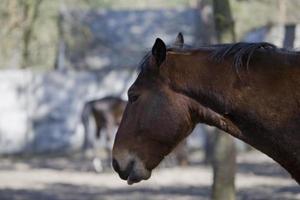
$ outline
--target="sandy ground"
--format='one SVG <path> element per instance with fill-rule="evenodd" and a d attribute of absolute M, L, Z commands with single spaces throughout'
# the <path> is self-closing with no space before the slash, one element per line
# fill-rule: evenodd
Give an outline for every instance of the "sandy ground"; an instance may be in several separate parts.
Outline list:
<path fill-rule="evenodd" d="M 26 160 L 22 159 L 0 158 L 0 200 L 109 200 L 166 200 L 170 199 L 175 200 L 190 200 L 209 199 L 211 190 L 211 181 L 212 177 L 211 168 L 203 165 L 196 163 L 189 167 L 161 168 L 154 171 L 150 180 L 131 186 L 129 186 L 123 181 L 113 172 L 109 170 L 104 173 L 94 173 L 89 161 L 76 158 L 52 158 L 42 159 L 32 158 Z M 238 156 L 238 172 L 236 180 L 237 194 L 237 199 L 246 200 L 255 200 L 272 199 L 285 200 L 300 199 L 300 188 L 295 181 L 292 180 L 286 172 L 269 158 L 257 152 L 248 153 Z"/>

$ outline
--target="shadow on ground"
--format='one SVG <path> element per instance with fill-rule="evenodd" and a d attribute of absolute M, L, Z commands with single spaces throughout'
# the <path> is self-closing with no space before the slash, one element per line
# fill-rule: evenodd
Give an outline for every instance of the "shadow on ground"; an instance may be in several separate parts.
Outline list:
<path fill-rule="evenodd" d="M 42 190 L 6 189 L 0 189 L 0 200 L 30 200 L 34 199 L 43 200 L 107 200 L 154 200 L 152 199 L 159 200 L 172 199 L 176 200 L 183 199 L 200 199 L 207 200 L 209 195 L 210 189 L 207 187 L 188 187 L 184 186 L 176 187 L 161 187 L 156 189 L 152 188 L 126 188 L 112 189 L 97 187 L 92 187 L 80 186 L 68 184 L 56 184 L 52 185 L 49 185 Z"/>
<path fill-rule="evenodd" d="M 238 191 L 237 195 L 238 199 L 243 200 L 299 200 L 300 196 L 300 190 L 299 186 L 289 186 L 281 187 L 283 186 L 273 187 L 262 185 L 257 185 L 256 187 L 243 189 Z"/>
<path fill-rule="evenodd" d="M 148 186 L 141 186 L 139 185 L 131 187 L 121 186 L 123 187 L 115 186 L 111 188 L 101 186 L 101 183 L 94 185 L 88 185 L 80 182 L 67 184 L 62 182 L 69 179 L 69 177 L 62 179 L 53 179 L 58 182 L 41 182 L 43 185 L 34 185 L 31 181 L 29 186 L 25 180 L 24 185 L 22 189 L 15 189 L 18 187 L 3 183 L 0 189 L 0 200 L 92 200 L 166 200 L 170 199 L 175 200 L 206 200 L 210 199 L 211 188 L 209 184 L 204 186 L 198 186 L 194 184 L 182 184 L 160 185 L 152 184 Z M 68 157 L 52 157 L 20 159 L 2 158 L 0 164 L 0 170 L 6 170 L 14 174 L 14 170 L 25 173 L 33 169 L 33 171 L 40 169 L 50 169 L 54 171 L 72 171 L 78 173 L 91 171 L 91 159 L 78 156 Z M 263 185 L 263 183 L 251 184 L 255 186 L 247 187 L 245 186 L 241 187 L 237 186 L 237 200 L 262 200 L 266 199 L 279 200 L 293 200 L 300 199 L 300 187 L 292 182 L 291 184 L 274 186 L 276 184 Z M 272 178 L 276 177 L 279 181 L 282 180 L 290 179 L 289 174 L 277 164 L 267 159 L 257 162 L 255 155 L 251 155 L 248 160 L 239 163 L 237 168 L 239 174 L 245 175 L 247 181 L 247 176 L 260 176 Z M 19 188 L 22 178 L 18 181 L 16 176 L 14 182 Z M 103 176 L 100 180 L 111 181 Z M 179 170 L 190 170 L 183 168 Z M 200 165 L 194 163 L 192 165 Z M 8 180 L 11 180 L 9 175 Z"/>
<path fill-rule="evenodd" d="M 53 157 L 48 155 L 44 157 L 40 156 L 24 158 L 22 157 L 15 157 L 1 158 L 0 166 L 0 170 L 18 170 L 21 166 L 21 168 L 24 167 L 30 169 L 47 169 L 63 171 L 68 171 L 87 172 L 94 171 L 94 169 L 92 163 L 93 157 L 82 156 L 81 154 L 78 154 L 70 156 L 63 155 L 65 156 L 53 156 Z M 110 165 L 106 159 L 105 161 L 103 161 L 106 165 Z"/>
<path fill-rule="evenodd" d="M 278 164 L 276 163 L 264 162 L 260 162 L 262 163 L 239 163 L 237 168 L 238 172 L 238 173 L 245 174 L 249 174 L 261 176 L 280 177 L 285 178 L 291 177 L 290 176 L 287 171 Z"/>
<path fill-rule="evenodd" d="M 155 189 L 151 188 L 126 188 L 112 189 L 97 187 L 90 187 L 67 184 L 51 184 L 42 190 L 6 189 L 0 189 L 0 200 L 31 200 L 35 199 L 42 200 L 115 200 L 141 200 L 139 199 L 148 200 L 163 200 L 167 199 L 182 200 L 208 200 L 210 195 L 210 187 L 181 186 L 173 187 L 163 187 Z M 244 189 L 237 192 L 237 199 L 244 200 L 251 200 L 272 199 L 279 200 L 283 199 L 288 200 L 295 200 L 298 199 L 292 196 L 296 194 L 300 195 L 299 188 L 294 186 L 281 188 L 271 187 L 265 187 L 262 185 L 258 185 L 257 187 Z"/>

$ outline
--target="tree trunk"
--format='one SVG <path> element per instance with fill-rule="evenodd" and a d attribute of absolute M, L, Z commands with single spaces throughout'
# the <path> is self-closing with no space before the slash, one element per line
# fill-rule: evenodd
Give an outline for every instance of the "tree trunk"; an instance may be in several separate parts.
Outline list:
<path fill-rule="evenodd" d="M 197 24 L 196 22 L 196 30 L 195 34 L 198 40 L 196 41 L 197 45 L 207 45 L 212 44 L 217 42 L 216 39 L 214 20 L 213 14 L 212 7 L 210 0 L 199 0 L 197 4 L 197 10 L 199 11 L 199 15 L 200 19 L 199 20 Z"/>
<path fill-rule="evenodd" d="M 212 200 L 235 200 L 235 179 L 236 157 L 236 152 L 234 140 L 230 135 L 220 130 L 216 129 L 216 138 L 214 146 L 213 159 L 213 183 Z M 217 39 L 219 43 L 226 43 L 235 42 L 236 38 L 234 30 L 234 22 L 231 13 L 230 7 L 229 0 L 213 0 L 214 20 Z"/>
<path fill-rule="evenodd" d="M 236 150 L 234 140 L 230 135 L 219 130 L 215 129 L 216 138 L 214 147 L 213 166 L 213 174 L 214 172 L 213 181 L 213 185 L 212 200 L 234 200 L 235 198 L 235 183 L 234 185 L 235 180 L 236 158 Z"/>
<path fill-rule="evenodd" d="M 236 38 L 234 28 L 234 23 L 231 12 L 229 0 L 213 0 L 213 6 L 214 16 L 215 28 L 218 42 L 221 43 L 226 43 L 235 42 Z"/>
<path fill-rule="evenodd" d="M 36 19 L 37 21 L 38 15 L 40 13 L 38 13 L 40 5 L 42 1 L 43 0 L 30 0 L 25 2 L 24 3 L 23 11 L 24 13 L 24 18 L 25 24 L 23 34 L 23 43 L 22 60 L 21 67 L 24 68 L 28 67 L 29 63 L 29 56 L 30 58 L 29 51 L 29 46 L 31 42 L 34 26 Z"/>
<path fill-rule="evenodd" d="M 286 24 L 286 20 L 287 12 L 286 14 L 287 9 L 286 4 L 286 0 L 278 0 L 278 23 L 283 26 L 284 25 Z"/>

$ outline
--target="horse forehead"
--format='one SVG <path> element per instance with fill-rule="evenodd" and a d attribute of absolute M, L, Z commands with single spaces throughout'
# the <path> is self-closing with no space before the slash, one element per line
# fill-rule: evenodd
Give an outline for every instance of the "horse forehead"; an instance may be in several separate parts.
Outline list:
<path fill-rule="evenodd" d="M 162 88 L 160 83 L 156 80 L 155 81 L 155 77 L 148 77 L 145 75 L 142 76 L 137 78 L 136 80 L 131 86 L 128 91 L 128 93 L 133 92 L 144 92 L 152 90 L 153 91 L 157 91 L 161 89 L 159 88 Z M 151 76 L 150 74 L 149 76 Z"/>

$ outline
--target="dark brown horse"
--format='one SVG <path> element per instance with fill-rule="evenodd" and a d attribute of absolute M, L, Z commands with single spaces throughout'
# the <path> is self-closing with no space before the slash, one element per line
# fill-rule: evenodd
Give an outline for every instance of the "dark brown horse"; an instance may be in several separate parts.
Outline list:
<path fill-rule="evenodd" d="M 108 96 L 106 97 L 89 101 L 84 105 L 81 116 L 82 124 L 84 125 L 85 133 L 84 141 L 83 146 L 83 150 L 93 147 L 94 139 L 99 139 L 102 130 L 106 128 L 106 139 L 108 143 L 113 137 L 113 128 L 119 125 L 127 102 L 118 97 L 112 96 Z M 96 126 L 96 130 L 95 133 L 89 133 L 89 118 L 91 117 L 93 118 Z"/>
<path fill-rule="evenodd" d="M 102 171 L 106 165 L 103 165 L 108 162 L 103 162 L 99 157 L 98 159 L 97 153 L 99 149 L 95 144 L 102 136 L 104 139 L 104 147 L 106 154 L 105 160 L 111 160 L 111 144 L 114 138 L 114 128 L 120 124 L 121 118 L 125 108 L 127 102 L 118 97 L 114 96 L 108 96 L 103 98 L 92 100 L 85 103 L 81 116 L 82 123 L 84 127 L 85 132 L 84 133 L 84 140 L 82 148 L 83 152 L 85 152 L 88 150 L 92 150 L 91 153 L 93 153 L 93 163 L 94 169 L 98 172 Z M 90 124 L 89 122 L 91 117 L 95 123 L 96 128 L 95 132 L 90 132 Z"/>
<path fill-rule="evenodd" d="M 268 155 L 284 167 L 299 184 L 300 180 L 300 53 L 279 49 L 269 43 L 244 43 L 228 44 L 192 49 L 173 47 L 167 48 L 161 39 L 157 39 L 150 53 L 146 55 L 141 64 L 140 73 L 128 92 L 129 102 L 126 107 L 120 126 L 117 133 L 113 149 L 113 166 L 120 176 L 130 184 L 138 182 L 151 176 L 151 172 L 161 161 L 165 156 L 171 152 L 178 143 L 188 136 L 198 122 L 214 126 L 242 140 Z"/>

